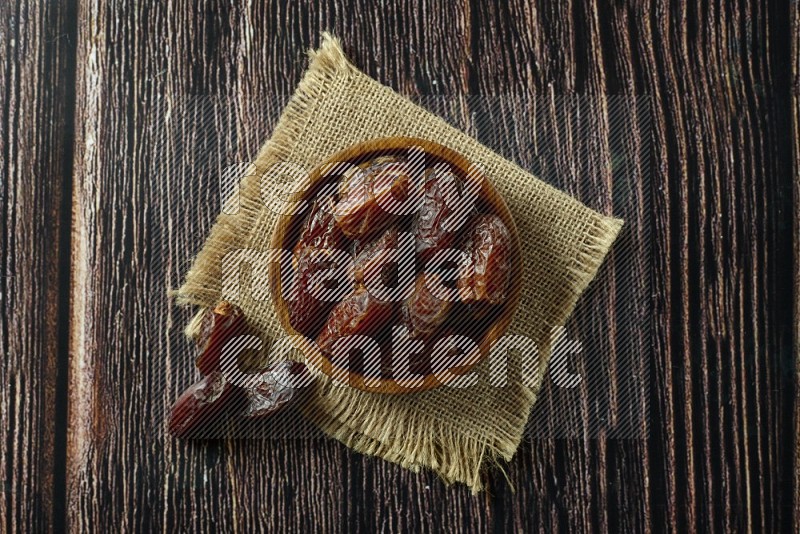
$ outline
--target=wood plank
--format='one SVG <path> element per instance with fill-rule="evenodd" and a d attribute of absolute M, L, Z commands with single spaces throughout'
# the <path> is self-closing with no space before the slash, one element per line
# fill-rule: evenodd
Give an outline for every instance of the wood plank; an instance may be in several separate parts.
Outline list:
<path fill-rule="evenodd" d="M 85 1 L 79 5 L 79 28 L 73 201 L 74 221 L 70 339 L 70 410 L 67 467 L 68 528 L 78 531 L 100 531 L 112 526 L 126 530 L 233 530 L 235 521 L 225 443 L 189 444 L 166 439 L 162 422 L 177 389 L 191 381 L 187 344 L 183 354 L 174 354 L 170 340 L 187 316 L 166 307 L 166 288 L 177 286 L 177 275 L 200 245 L 200 237 L 187 234 L 189 220 L 200 219 L 209 229 L 220 192 L 211 183 L 205 195 L 190 199 L 183 190 L 192 185 L 192 173 L 201 170 L 203 162 L 186 161 L 188 155 L 175 148 L 172 160 L 152 161 L 147 158 L 166 153 L 164 146 L 179 140 L 208 145 L 211 165 L 230 147 L 226 117 L 219 117 L 227 135 L 216 140 L 193 124 L 183 97 L 212 93 L 232 85 L 233 51 L 225 4 L 216 2 L 140 6 Z M 171 109 L 179 118 L 159 125 Z"/>
<path fill-rule="evenodd" d="M 70 107 L 64 105 L 73 82 L 75 34 L 69 4 L 42 2 L 3 2 L 0 6 L 0 192 L 0 345 L 4 361 L 0 371 L 0 529 L 8 531 L 45 531 L 60 522 L 63 507 L 65 403 L 63 381 L 67 352 L 63 341 L 68 302 L 65 287 L 69 250 L 69 206 L 64 195 L 70 183 L 71 123 Z"/>
<path fill-rule="evenodd" d="M 790 96 L 792 108 L 793 178 L 794 244 L 794 263 L 795 267 L 793 288 L 794 308 L 794 344 L 795 366 L 794 415 L 794 476 L 789 488 L 795 490 L 790 493 L 794 496 L 790 505 L 793 505 L 793 531 L 800 532 L 800 345 L 800 218 L 796 215 L 800 207 L 800 3 L 796 2 L 792 4 L 790 15 L 791 55 L 790 61 L 791 65 Z"/>
<path fill-rule="evenodd" d="M 75 235 L 73 252 L 70 393 L 71 409 L 68 457 L 68 525 L 77 530 L 93 530 L 110 524 L 133 528 L 249 530 L 255 528 L 343 531 L 358 527 L 425 529 L 489 525 L 489 503 L 470 496 L 464 488 L 450 490 L 429 474 L 413 474 L 387 463 L 353 454 L 330 440 L 231 441 L 199 445 L 172 441 L 160 425 L 173 399 L 192 379 L 191 359 L 171 341 L 188 316 L 163 302 L 165 286 L 176 287 L 219 210 L 220 189 L 213 173 L 199 196 L 187 193 L 211 166 L 221 170 L 228 161 L 248 161 L 269 133 L 281 107 L 275 103 L 292 91 L 306 65 L 305 51 L 317 43 L 319 28 L 331 27 L 352 47 L 356 61 L 376 77 L 410 95 L 432 91 L 463 91 L 466 55 L 451 54 L 445 46 L 463 34 L 466 20 L 459 10 L 406 3 L 384 17 L 370 6 L 347 2 L 323 11 L 274 3 L 241 9 L 217 2 L 136 7 L 132 4 L 110 7 L 88 0 L 80 5 L 76 131 L 80 132 L 75 159 Z M 421 30 L 409 46 L 393 37 L 419 15 L 428 18 L 442 33 Z M 385 508 L 380 501 L 393 499 L 398 507 Z M 206 161 L 198 161 L 197 149 L 206 150 Z"/>
<path fill-rule="evenodd" d="M 653 362 L 652 406 L 649 442 L 536 441 L 510 471 L 518 493 L 498 495 L 507 527 L 617 530 L 626 526 L 639 530 L 668 524 L 679 530 L 744 528 L 774 530 L 789 519 L 778 495 L 785 488 L 777 466 L 789 463 L 792 446 L 777 422 L 791 420 L 791 386 L 781 362 L 791 331 L 790 307 L 780 282 L 788 271 L 791 237 L 779 230 L 787 224 L 787 144 L 780 139 L 789 110 L 778 94 L 786 82 L 773 63 L 786 60 L 780 19 L 786 16 L 785 3 L 768 12 L 756 5 L 654 2 L 644 4 L 599 2 L 577 5 L 515 2 L 481 9 L 478 19 L 486 22 L 478 35 L 478 56 L 485 60 L 473 70 L 478 80 L 470 83 L 488 93 L 501 86 L 524 95 L 526 88 L 596 94 L 649 92 L 654 102 L 653 132 L 656 227 L 655 332 Z"/>
<path fill-rule="evenodd" d="M 598 14 L 594 9 L 584 11 L 565 4 L 513 2 L 488 8 L 478 18 L 489 21 L 479 37 L 477 56 L 486 59 L 476 70 L 478 90 L 486 94 L 498 93 L 498 87 L 509 88 L 526 106 L 540 106 L 530 133 L 518 124 L 520 115 L 509 121 L 515 132 L 504 137 L 519 144 L 508 148 L 508 156 L 599 210 L 627 218 L 626 228 L 646 228 L 648 214 L 635 212 L 626 215 L 612 200 L 612 151 L 617 150 L 634 160 L 646 161 L 650 134 L 635 124 L 636 114 L 618 113 L 610 97 L 587 98 L 589 117 L 572 117 L 563 103 L 541 104 L 575 92 L 602 95 L 612 90 L 607 79 L 616 79 L 614 68 L 603 64 L 603 45 Z M 509 478 L 516 492 L 512 494 L 500 478 L 495 492 L 499 519 L 506 530 L 616 530 L 639 531 L 652 529 L 647 472 L 647 447 L 642 439 L 619 443 L 600 434 L 597 439 L 563 441 L 551 438 L 558 427 L 553 428 L 522 448 L 509 467 Z M 604 271 L 591 290 L 600 294 L 585 308 L 600 307 L 595 320 L 610 333 L 623 328 L 631 313 L 639 314 L 632 320 L 647 324 L 649 307 L 613 309 L 614 293 L 621 295 L 626 286 L 647 286 L 648 268 L 642 264 L 647 258 L 641 254 L 631 259 L 639 266 L 614 286 L 614 273 Z M 613 340 L 607 350 L 592 352 L 593 357 L 608 359 L 608 395 L 613 397 L 614 385 L 637 365 L 648 375 L 647 362 L 628 361 L 614 350 Z M 547 379 L 532 418 L 563 419 L 564 399 L 556 400 L 558 390 Z M 623 71 L 631 71 L 631 42 L 621 38 L 614 59 Z M 649 182 L 642 175 L 629 177 L 634 189 L 628 193 L 650 199 Z M 590 130 L 574 130 L 553 141 L 551 133 L 563 127 L 565 115 L 578 125 L 589 124 Z M 607 6 L 603 16 L 610 26 L 626 24 L 624 14 Z M 637 90 L 628 79 L 624 88 L 615 85 L 613 90 L 635 95 Z M 514 50 L 521 60 L 492 55 L 502 50 Z M 610 138 L 618 136 L 617 130 L 630 132 L 615 148 Z M 602 392 L 583 393 L 583 403 L 601 397 Z M 640 400 L 646 395 L 649 384 L 641 383 L 636 391 Z M 643 169 L 630 168 L 631 172 L 650 173 L 646 163 Z M 553 168 L 543 168 L 540 162 L 553 160 Z M 648 428 L 639 428 L 638 436 L 647 436 Z M 599 340 L 611 337 L 605 332 L 599 332 Z M 591 431 L 589 420 L 585 422 L 583 432 Z M 648 347 L 650 340 L 645 337 L 639 343 Z M 642 333 L 618 333 L 630 336 Z M 505 26 L 502 21 L 515 21 Z"/>

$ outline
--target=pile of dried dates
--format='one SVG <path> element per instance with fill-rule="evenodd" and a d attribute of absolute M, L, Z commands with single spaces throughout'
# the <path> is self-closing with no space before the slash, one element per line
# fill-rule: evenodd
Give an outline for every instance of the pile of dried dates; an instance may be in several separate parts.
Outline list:
<path fill-rule="evenodd" d="M 458 347 L 448 347 L 446 342 L 460 336 L 473 340 L 476 345 L 497 317 L 510 295 L 512 235 L 483 194 L 480 183 L 457 175 L 447 163 L 427 154 L 413 161 L 408 154 L 380 154 L 357 163 L 346 164 L 338 174 L 331 173 L 306 198 L 306 215 L 299 215 L 284 241 L 285 248 L 293 247 L 293 279 L 281 288 L 292 328 L 316 343 L 319 350 L 339 367 L 357 375 L 371 374 L 381 379 L 391 379 L 397 376 L 399 351 L 409 361 L 400 367 L 416 375 L 427 375 L 437 371 L 436 360 Z M 422 349 L 409 354 L 409 342 Z M 354 350 L 353 336 L 361 336 Z"/>
<path fill-rule="evenodd" d="M 292 329 L 315 342 L 322 354 L 355 375 L 375 374 L 382 379 L 395 379 L 404 372 L 425 376 L 437 371 L 436 361 L 465 347 L 455 341 L 467 339 L 477 345 L 504 307 L 511 291 L 512 235 L 483 194 L 480 184 L 455 174 L 447 163 L 426 153 L 414 159 L 407 154 L 377 154 L 342 167 L 338 174 L 331 173 L 304 196 L 305 211 L 295 215 L 284 239 L 284 248 L 293 250 L 292 277 L 281 280 L 282 297 Z M 184 437 L 211 433 L 229 417 L 255 419 L 271 416 L 302 397 L 296 379 L 307 377 L 306 366 L 295 362 L 276 363 L 244 386 L 233 384 L 222 371 L 220 353 L 225 343 L 248 332 L 241 310 L 226 302 L 206 313 L 198 342 L 200 355 L 196 363 L 204 379 L 188 389 L 174 405 L 169 427 L 172 434 Z M 406 359 L 401 367 L 393 360 L 398 352 Z"/>

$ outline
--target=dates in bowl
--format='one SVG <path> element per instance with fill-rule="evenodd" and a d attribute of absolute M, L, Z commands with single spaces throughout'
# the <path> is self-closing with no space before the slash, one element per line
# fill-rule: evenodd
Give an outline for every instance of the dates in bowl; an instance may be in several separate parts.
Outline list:
<path fill-rule="evenodd" d="M 468 371 L 488 355 L 492 343 L 506 332 L 519 298 L 522 272 L 520 246 L 515 224 L 506 204 L 477 166 L 473 166 L 463 156 L 437 143 L 417 138 L 394 137 L 366 141 L 336 154 L 311 173 L 305 189 L 291 196 L 292 213 L 280 216 L 272 237 L 271 248 L 291 252 L 291 262 L 270 264 L 269 279 L 278 317 L 311 363 L 330 376 L 358 389 L 386 393 L 407 393 L 430 389 L 450 382 L 463 384 Z"/>

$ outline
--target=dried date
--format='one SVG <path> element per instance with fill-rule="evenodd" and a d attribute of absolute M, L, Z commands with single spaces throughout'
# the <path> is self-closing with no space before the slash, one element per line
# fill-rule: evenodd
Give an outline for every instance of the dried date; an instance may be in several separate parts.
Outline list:
<path fill-rule="evenodd" d="M 252 419 L 264 419 L 272 416 L 299 402 L 308 390 L 305 386 L 310 379 L 307 367 L 303 363 L 287 360 L 273 364 L 260 374 L 257 380 L 247 388 L 247 405 L 244 411 L 244 417 Z"/>
<path fill-rule="evenodd" d="M 199 334 L 196 340 L 197 345 L 201 352 L 195 361 L 197 367 L 204 377 L 220 369 L 220 356 L 225 343 L 233 337 L 246 334 L 249 332 L 242 310 L 237 306 L 226 301 L 221 301 L 215 308 L 206 310 L 203 316 Z"/>
<path fill-rule="evenodd" d="M 440 172 L 432 169 L 427 172 L 420 208 L 414 218 L 413 226 L 416 240 L 416 251 L 426 261 L 437 249 L 449 247 L 454 233 L 446 228 L 446 222 L 453 214 L 453 210 L 448 206 L 446 193 L 448 188 L 455 190 L 457 186 L 455 177 L 452 173 Z"/>
<path fill-rule="evenodd" d="M 457 283 L 460 299 L 466 303 L 474 302 L 498 304 L 506 299 L 510 284 L 511 234 L 499 217 L 495 215 L 479 215 L 473 222 L 465 249 L 471 261 L 463 267 Z"/>
<path fill-rule="evenodd" d="M 340 229 L 336 226 L 336 222 L 333 214 L 334 202 L 331 197 L 326 197 L 317 200 L 312 204 L 311 211 L 304 222 L 298 243 L 305 247 L 310 247 L 321 250 L 332 250 L 336 249 L 341 245 L 342 237 Z"/>
<path fill-rule="evenodd" d="M 326 323 L 316 341 L 320 350 L 324 352 L 331 352 L 334 343 L 340 338 L 351 335 L 368 335 L 376 332 L 387 326 L 393 311 L 391 303 L 384 302 L 372 297 L 364 287 L 359 287 L 348 297 L 334 307 L 330 314 Z"/>
<path fill-rule="evenodd" d="M 409 197 L 410 177 L 404 166 L 394 161 L 373 164 L 364 169 L 355 170 L 349 177 L 342 181 L 339 192 L 339 200 L 332 209 L 337 225 L 346 236 L 352 238 L 360 238 L 379 231 L 393 219 L 381 206 L 389 204 L 393 199 L 400 203 Z"/>
<path fill-rule="evenodd" d="M 214 309 L 208 309 L 202 317 L 199 332 L 195 340 L 201 352 L 195 363 L 204 377 L 183 392 L 172 406 L 168 423 L 169 433 L 180 438 L 219 438 L 228 418 L 243 417 L 250 419 L 264 419 L 300 402 L 310 379 L 305 365 L 298 362 L 284 361 L 273 364 L 254 378 L 238 385 L 230 381 L 222 371 L 220 357 L 225 345 L 235 337 L 252 333 L 241 309 L 233 304 L 222 300 Z"/>
<path fill-rule="evenodd" d="M 320 329 L 334 303 L 319 300 L 312 295 L 311 284 L 315 276 L 322 271 L 326 271 L 335 266 L 335 253 L 343 243 L 343 238 L 331 212 L 332 200 L 327 198 L 328 207 L 324 210 L 319 202 L 314 203 L 303 227 L 300 238 L 295 246 L 293 261 L 295 281 L 294 292 L 286 302 L 290 322 L 295 330 L 306 335 L 314 335 Z"/>
<path fill-rule="evenodd" d="M 364 284 L 366 280 L 372 280 L 381 275 L 382 283 L 387 287 L 393 287 L 396 281 L 390 272 L 385 269 L 384 252 L 391 249 L 396 249 L 399 245 L 399 232 L 397 226 L 392 226 L 379 238 L 366 244 L 358 250 L 356 246 L 356 258 L 354 263 L 353 276 L 355 284 Z"/>
<path fill-rule="evenodd" d="M 432 335 L 446 319 L 453 305 L 450 301 L 434 296 L 428 285 L 437 282 L 437 275 L 420 273 L 417 278 L 414 293 L 402 304 L 402 312 L 403 322 L 407 329 L 411 338 L 415 339 Z"/>
<path fill-rule="evenodd" d="M 219 433 L 227 418 L 236 407 L 241 404 L 241 390 L 228 382 L 221 371 L 214 371 L 190 387 L 177 399 L 172 408 L 168 426 L 169 432 L 176 437 L 190 438 L 218 437 Z"/>
<path fill-rule="evenodd" d="M 306 335 L 312 336 L 319 331 L 334 303 L 318 299 L 312 294 L 312 283 L 317 275 L 334 267 L 333 262 L 327 254 L 316 249 L 306 247 L 295 251 L 295 277 L 294 282 L 295 286 L 290 298 L 286 302 L 290 322 L 295 330 Z"/>

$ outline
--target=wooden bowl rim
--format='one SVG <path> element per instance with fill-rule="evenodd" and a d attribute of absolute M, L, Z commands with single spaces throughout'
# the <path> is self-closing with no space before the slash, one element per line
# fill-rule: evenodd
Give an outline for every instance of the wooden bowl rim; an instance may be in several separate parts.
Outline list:
<path fill-rule="evenodd" d="M 292 328 L 287 307 L 282 296 L 279 264 L 272 262 L 268 268 L 269 284 L 276 313 L 282 326 L 292 337 L 292 344 L 304 353 L 310 366 L 316 367 L 330 377 L 339 376 L 348 377 L 342 385 L 373 393 L 406 394 L 430 390 L 449 383 L 438 379 L 434 374 L 426 375 L 421 384 L 410 388 L 394 379 L 380 378 L 380 385 L 374 386 L 367 383 L 370 379 L 349 370 L 340 369 L 317 348 L 315 343 Z M 451 370 L 451 381 L 469 372 L 489 355 L 492 344 L 506 333 L 519 303 L 521 291 L 522 255 L 517 228 L 513 217 L 505 202 L 486 175 L 482 173 L 481 190 L 482 194 L 492 207 L 494 213 L 500 217 L 509 229 L 512 240 L 512 251 L 511 286 L 508 301 L 499 317 L 494 321 L 481 339 L 478 356 L 465 365 L 458 368 L 458 374 Z M 354 144 L 334 154 L 312 170 L 305 181 L 307 188 L 290 196 L 289 204 L 304 200 L 307 193 L 314 190 L 323 174 L 333 163 L 358 159 L 370 154 L 391 151 L 416 146 L 451 165 L 465 179 L 469 179 L 472 165 L 466 158 L 454 150 L 433 141 L 414 137 L 397 136 L 372 139 Z M 284 238 L 293 221 L 300 214 L 281 214 L 272 233 L 270 245 L 273 250 L 284 248 Z"/>

